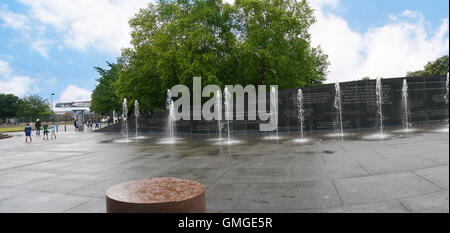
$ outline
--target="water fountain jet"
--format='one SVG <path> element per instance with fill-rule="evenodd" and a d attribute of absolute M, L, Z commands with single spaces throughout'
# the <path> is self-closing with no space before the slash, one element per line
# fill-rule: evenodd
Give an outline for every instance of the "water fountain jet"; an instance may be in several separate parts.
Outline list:
<path fill-rule="evenodd" d="M 402 122 L 403 128 L 404 129 L 395 131 L 397 133 L 404 133 L 408 134 L 412 132 L 416 132 L 417 130 L 418 129 L 410 128 L 411 125 L 409 121 L 409 113 L 408 88 L 408 84 L 406 79 L 403 80 L 402 93 L 402 99 L 401 103 L 402 107 Z"/>
<path fill-rule="evenodd" d="M 449 73 L 447 73 L 446 86 L 446 93 L 444 97 L 445 106 L 448 108 L 449 102 Z M 449 115 L 447 115 L 447 127 L 445 127 L 441 129 L 435 130 L 435 132 L 442 133 L 449 133 Z"/>
<path fill-rule="evenodd" d="M 343 141 L 344 135 L 345 137 L 343 126 L 342 101 L 340 83 L 336 81 L 335 86 L 335 99 L 333 105 L 333 106 L 336 110 L 335 127 L 335 133 L 326 135 L 329 137 L 338 137 L 342 139 Z"/>
<path fill-rule="evenodd" d="M 218 124 L 219 130 L 219 139 L 216 145 L 229 145 L 227 146 L 243 143 L 240 141 L 236 140 L 232 140 L 231 135 L 231 128 L 230 123 L 233 119 L 232 111 L 233 103 L 233 97 L 230 92 L 227 86 L 224 90 L 225 102 L 224 101 L 225 109 L 225 118 L 227 126 L 227 136 L 226 140 L 222 138 L 222 127 L 223 129 L 222 119 L 221 114 L 222 116 L 222 99 L 216 101 L 216 108 L 220 115 L 219 116 Z M 218 90 L 217 94 L 219 95 L 220 93 Z"/>
<path fill-rule="evenodd" d="M 304 124 L 305 118 L 304 103 L 304 99 L 303 94 L 301 89 L 299 89 L 297 93 L 297 102 L 298 116 L 300 131 L 300 138 L 293 141 L 293 142 L 298 143 L 305 143 L 310 141 L 309 139 L 305 139 L 304 136 Z"/>
<path fill-rule="evenodd" d="M 276 88 L 272 86 L 270 96 L 271 106 L 275 107 L 274 108 L 272 112 L 271 110 L 271 119 L 274 119 L 275 123 L 275 135 L 273 136 L 268 136 L 263 138 L 266 140 L 277 140 L 283 139 L 279 136 L 278 121 L 278 92 Z"/>
<path fill-rule="evenodd" d="M 140 117 L 139 110 L 139 104 L 137 100 L 135 100 L 135 117 L 136 133 L 136 139 L 138 139 L 138 135 L 139 121 L 139 115 Z"/>
<path fill-rule="evenodd" d="M 126 136 L 126 140 L 127 142 L 129 141 L 128 128 L 128 111 L 127 100 L 128 99 L 124 98 L 123 105 L 123 117 L 122 126 L 124 130 L 124 132 Z"/>
<path fill-rule="evenodd" d="M 379 133 L 377 134 L 364 137 L 364 139 L 373 140 L 381 140 L 386 139 L 390 137 L 390 135 L 384 133 L 384 125 L 383 106 L 383 97 L 382 80 L 379 78 L 377 78 L 376 83 L 376 96 L 377 112 L 379 129 Z"/>
<path fill-rule="evenodd" d="M 171 91 L 169 89 L 167 92 L 166 109 L 168 110 L 167 129 L 166 128 L 167 134 L 167 138 L 163 139 L 159 141 L 159 144 L 172 144 L 183 143 L 180 139 L 176 138 L 176 118 L 174 102 L 171 95 Z"/>
<path fill-rule="evenodd" d="M 222 138 L 222 128 L 223 130 L 222 118 L 223 114 L 222 113 L 222 94 L 220 90 L 217 90 L 216 95 L 216 113 L 218 117 L 217 116 L 218 129 L 218 133 L 219 137 L 218 140 L 220 141 L 224 140 Z"/>

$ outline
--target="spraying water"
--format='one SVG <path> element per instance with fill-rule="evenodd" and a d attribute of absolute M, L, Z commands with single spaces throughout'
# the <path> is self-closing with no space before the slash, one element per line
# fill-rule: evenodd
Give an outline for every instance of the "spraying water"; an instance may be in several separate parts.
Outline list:
<path fill-rule="evenodd" d="M 186 142 L 178 138 L 176 138 L 176 111 L 173 99 L 172 100 L 171 92 L 169 89 L 167 92 L 166 109 L 168 110 L 167 125 L 166 129 L 167 137 L 159 141 L 158 144 L 170 145 L 177 144 L 182 144 Z"/>
<path fill-rule="evenodd" d="M 445 101 L 447 105 L 449 102 L 449 73 L 447 73 L 446 86 L 446 90 L 447 92 L 445 96 Z"/>
<path fill-rule="evenodd" d="M 271 87 L 270 94 L 270 106 L 271 110 L 270 112 L 270 116 L 271 122 L 273 119 L 273 123 L 275 127 L 275 135 L 271 136 L 264 137 L 265 140 L 277 140 L 277 141 L 282 138 L 279 137 L 278 120 L 278 92 L 277 88 L 273 87 Z"/>
<path fill-rule="evenodd" d="M 171 96 L 171 92 L 172 91 L 168 90 L 167 95 L 166 107 L 169 111 L 167 127 L 167 129 L 169 141 L 174 141 L 175 139 L 175 123 L 176 119 L 175 112 L 174 103 Z"/>
<path fill-rule="evenodd" d="M 126 139 L 128 143 L 128 121 L 127 123 L 128 113 L 127 100 L 128 99 L 124 98 L 123 105 L 123 113 L 122 117 L 123 119 L 122 123 L 122 127 L 124 131 L 124 134 L 126 135 Z"/>
<path fill-rule="evenodd" d="M 449 101 L 449 73 L 447 73 L 446 85 L 446 89 L 445 102 L 447 107 L 448 107 Z M 447 122 L 448 124 L 448 120 L 447 118 Z"/>
<path fill-rule="evenodd" d="M 392 136 L 391 135 L 385 134 L 384 131 L 384 121 L 382 103 L 383 105 L 383 97 L 382 82 L 380 78 L 377 78 L 376 83 L 376 102 L 378 110 L 377 111 L 379 129 L 379 133 L 373 135 L 365 136 L 362 138 L 369 140 L 383 140 L 388 138 Z"/>
<path fill-rule="evenodd" d="M 376 83 L 376 95 L 378 111 L 379 124 L 380 132 L 380 137 L 383 137 L 384 133 L 383 128 L 384 127 L 383 122 L 383 110 L 382 106 L 383 96 L 382 87 L 382 83 L 380 78 L 377 78 Z"/>
<path fill-rule="evenodd" d="M 217 121 L 218 123 L 218 127 L 219 141 L 222 141 L 222 128 L 223 130 L 222 118 L 223 114 L 222 113 L 222 95 L 220 90 L 217 90 L 216 95 L 216 112 L 218 115 Z"/>
<path fill-rule="evenodd" d="M 139 123 L 140 112 L 139 111 L 139 105 L 138 100 L 135 100 L 135 110 L 134 115 L 135 113 L 136 133 L 136 139 L 138 139 L 138 135 Z"/>
<path fill-rule="evenodd" d="M 228 136 L 227 141 L 228 139 L 228 144 L 232 143 L 231 142 L 230 129 L 230 119 L 232 119 L 231 112 L 231 105 L 233 100 L 231 95 L 227 87 L 226 87 L 224 91 L 225 91 L 225 111 L 227 123 L 227 130 Z"/>
<path fill-rule="evenodd" d="M 336 109 L 336 124 L 337 124 L 339 128 L 339 132 L 338 135 L 342 137 L 344 136 L 343 126 L 342 109 L 342 104 L 341 91 L 339 82 L 338 81 L 335 85 L 335 97 L 334 106 Z"/>
<path fill-rule="evenodd" d="M 305 118 L 304 113 L 304 103 L 303 94 L 301 89 L 299 89 L 297 95 L 297 99 L 298 117 L 300 125 L 300 131 L 301 139 L 303 142 L 304 138 L 304 122 Z"/>
<path fill-rule="evenodd" d="M 447 73 L 446 86 L 446 94 L 444 98 L 445 98 L 445 103 L 447 108 L 448 108 L 449 100 L 449 73 Z M 448 117 L 450 116 L 447 116 L 447 128 L 444 128 L 444 132 L 448 133 L 449 129 L 449 119 Z"/>
<path fill-rule="evenodd" d="M 449 99 L 449 73 L 447 73 L 446 84 L 446 95 L 445 93 L 444 98 L 445 106 L 443 106 L 443 107 L 448 109 Z M 435 130 L 434 131 L 434 132 L 441 133 L 448 133 L 449 131 L 449 116 L 447 111 L 447 117 L 446 122 L 447 120 L 447 126 L 443 128 Z"/>
<path fill-rule="evenodd" d="M 406 79 L 403 81 L 402 94 L 402 98 L 403 116 L 403 126 L 405 131 L 408 132 L 409 130 L 409 115 L 408 96 L 408 85 Z"/>
<path fill-rule="evenodd" d="M 271 105 L 274 106 L 274 110 L 271 117 L 275 120 L 276 132 L 276 136 L 277 140 L 279 139 L 278 124 L 278 93 L 276 88 L 274 87 L 272 87 L 271 90 Z"/>

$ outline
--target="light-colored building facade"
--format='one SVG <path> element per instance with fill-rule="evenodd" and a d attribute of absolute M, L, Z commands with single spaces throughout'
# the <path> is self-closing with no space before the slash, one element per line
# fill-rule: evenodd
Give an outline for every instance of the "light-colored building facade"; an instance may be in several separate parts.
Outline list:
<path fill-rule="evenodd" d="M 73 101 L 75 102 L 63 103 L 57 103 L 53 109 L 55 118 L 60 119 L 67 118 L 67 116 L 70 116 L 70 118 L 80 121 L 84 121 L 85 119 L 87 120 L 95 117 L 95 112 L 94 112 L 90 110 L 91 102 L 92 101 Z"/>

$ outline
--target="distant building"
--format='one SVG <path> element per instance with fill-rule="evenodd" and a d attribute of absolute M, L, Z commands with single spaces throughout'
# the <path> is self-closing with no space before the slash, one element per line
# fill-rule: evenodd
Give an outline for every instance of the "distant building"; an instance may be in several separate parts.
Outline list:
<path fill-rule="evenodd" d="M 67 120 L 68 116 L 70 116 L 71 120 L 73 119 L 83 121 L 83 119 L 90 119 L 96 117 L 95 112 L 94 112 L 90 110 L 91 102 L 92 101 L 73 101 L 75 102 L 63 103 L 57 103 L 53 109 L 55 118 L 60 120 L 63 119 Z"/>

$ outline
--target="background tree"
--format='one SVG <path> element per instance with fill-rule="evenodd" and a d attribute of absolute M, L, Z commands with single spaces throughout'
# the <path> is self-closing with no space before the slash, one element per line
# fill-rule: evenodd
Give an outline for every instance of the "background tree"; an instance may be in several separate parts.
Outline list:
<path fill-rule="evenodd" d="M 132 48 L 125 49 L 119 59 L 119 79 L 113 85 L 119 99 L 128 98 L 130 105 L 136 100 L 140 101 L 141 110 L 145 112 L 155 109 L 164 109 L 167 89 L 177 84 L 184 84 L 191 88 L 193 77 L 202 77 L 202 85 L 215 84 L 219 86 L 241 84 L 267 85 L 276 84 L 282 89 L 318 85 L 324 81 L 328 65 L 327 56 L 323 54 L 320 48 L 312 48 L 310 39 L 309 28 L 315 21 L 312 10 L 305 0 L 237 0 L 234 5 L 225 4 L 220 0 L 161 0 L 157 5 L 151 3 L 130 20 L 132 42 Z"/>
<path fill-rule="evenodd" d="M 116 110 L 114 111 L 121 112 L 121 105 L 120 101 L 112 84 L 118 80 L 118 65 L 116 64 L 107 62 L 108 68 L 104 69 L 99 67 L 94 67 L 101 77 L 97 80 L 98 84 L 92 94 L 92 101 L 90 109 L 98 114 L 103 115 L 109 115 L 111 111 Z"/>
<path fill-rule="evenodd" d="M 44 118 L 44 120 L 50 120 L 52 113 L 51 109 L 50 104 L 48 101 L 37 95 L 33 95 L 22 98 L 20 101 L 18 113 L 17 115 L 23 119 L 25 121 L 34 121 L 39 118 Z"/>
<path fill-rule="evenodd" d="M 424 70 L 421 70 L 413 72 L 409 72 L 407 73 L 407 77 L 413 77 L 434 76 L 442 76 L 446 75 L 449 71 L 449 57 L 448 55 L 439 58 L 434 61 L 430 62 L 428 62 L 426 66 L 425 65 Z"/>
<path fill-rule="evenodd" d="M 236 0 L 235 9 L 237 13 L 238 23 L 238 38 L 242 38 L 236 43 L 236 55 L 238 56 L 239 74 L 244 75 L 239 81 L 243 84 L 256 84 L 260 85 L 276 84 L 281 89 L 301 87 L 320 84 L 325 80 L 326 70 L 328 65 L 327 60 L 327 56 L 322 54 L 320 48 L 312 48 L 309 31 L 310 26 L 315 22 L 313 11 L 309 6 L 305 0 L 300 1 L 294 0 Z"/>
<path fill-rule="evenodd" d="M 4 120 L 4 119 L 12 117 L 16 117 L 19 107 L 19 97 L 15 96 L 11 94 L 0 94 L 0 120 Z"/>

